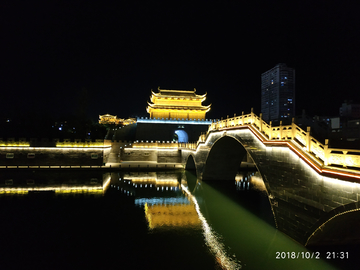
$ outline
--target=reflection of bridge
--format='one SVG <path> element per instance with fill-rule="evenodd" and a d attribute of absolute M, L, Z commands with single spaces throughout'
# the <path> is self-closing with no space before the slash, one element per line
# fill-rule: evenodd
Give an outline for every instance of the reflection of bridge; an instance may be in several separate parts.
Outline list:
<path fill-rule="evenodd" d="M 212 124 L 207 134 L 200 137 L 196 148 L 191 147 L 182 149 L 182 160 L 187 169 L 195 169 L 199 179 L 206 180 L 233 180 L 241 162 L 247 154 L 251 156 L 263 178 L 278 228 L 299 242 L 306 245 L 344 243 L 360 240 L 360 233 L 356 229 L 352 230 L 360 219 L 360 159 L 360 150 L 334 149 L 328 147 L 328 141 L 323 145 L 310 135 L 310 128 L 306 132 L 293 123 L 287 126 L 282 125 L 273 127 L 265 122 L 259 117 L 253 113 L 223 120 Z"/>

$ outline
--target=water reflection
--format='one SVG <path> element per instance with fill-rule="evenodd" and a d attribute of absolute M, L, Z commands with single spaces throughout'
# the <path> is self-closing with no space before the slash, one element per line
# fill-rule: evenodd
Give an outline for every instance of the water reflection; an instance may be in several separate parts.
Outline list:
<path fill-rule="evenodd" d="M 173 231 L 179 233 L 179 231 L 200 230 L 204 241 L 209 251 L 213 256 L 217 265 L 222 269 L 262 269 L 266 267 L 281 269 L 333 269 L 331 266 L 320 260 L 280 260 L 276 259 L 277 252 L 292 252 L 305 254 L 308 250 L 285 235 L 276 230 L 273 216 L 265 186 L 258 172 L 247 172 L 241 173 L 236 176 L 234 189 L 234 182 L 224 181 L 201 182 L 195 176 L 187 172 L 181 174 L 160 172 L 148 173 L 135 172 L 137 173 L 113 176 L 111 188 L 134 198 L 134 205 L 141 206 L 148 225 L 148 231 L 160 235 L 162 231 Z"/>
<path fill-rule="evenodd" d="M 161 269 L 213 269 L 215 265 L 222 269 L 333 269 L 331 265 L 319 259 L 276 259 L 277 252 L 295 252 L 299 254 L 310 251 L 276 229 L 267 194 L 259 174 L 252 172 L 237 175 L 235 181 L 225 181 L 202 182 L 190 173 L 159 172 L 111 173 L 94 172 L 66 173 L 50 173 L 29 172 L 25 174 L 0 175 L 0 199 L 6 203 L 0 204 L 5 219 L 12 222 L 0 224 L 0 229 L 11 233 L 8 238 L 18 235 L 17 244 L 9 242 L 13 250 L 23 244 L 23 250 L 30 251 L 33 243 L 41 240 L 41 252 L 52 260 L 64 258 L 63 254 L 76 254 L 80 249 L 82 256 L 78 261 L 78 267 L 92 254 L 102 258 L 111 253 L 121 254 L 122 261 L 131 261 L 131 266 L 122 266 L 123 269 L 141 269 L 145 267 Z M 104 263 L 113 270 L 119 264 L 100 260 L 98 267 Z M 174 254 L 182 254 L 182 259 L 174 264 Z M 45 199 L 30 194 L 47 194 L 53 194 Z M 48 252 L 42 247 L 48 247 L 60 253 Z M 0 251 L 10 254 L 9 249 L 4 246 Z M 146 256 L 147 261 L 143 263 L 137 259 Z M 69 265 L 65 258 L 63 265 Z M 88 235 L 97 235 L 89 239 Z M 158 257 L 161 253 L 161 263 Z"/>
<path fill-rule="evenodd" d="M 140 173 L 126 174 L 122 177 L 119 176 L 119 181 L 111 185 L 111 188 L 115 188 L 124 193 L 135 197 L 135 204 L 143 206 L 146 219 L 148 223 L 149 231 L 158 230 L 170 229 L 174 230 L 178 229 L 197 230 L 201 229 L 206 245 L 215 258 L 217 264 L 223 269 L 241 269 L 240 262 L 234 257 L 229 256 L 224 245 L 221 241 L 221 236 L 213 230 L 201 212 L 197 199 L 189 190 L 189 185 L 194 193 L 196 191 L 196 187 L 200 187 L 199 183 L 192 177 L 186 177 L 190 174 L 166 173 L 161 172 L 151 173 Z"/>
<path fill-rule="evenodd" d="M 5 173 L 0 176 L 0 196 L 13 195 L 43 194 L 47 193 L 62 194 L 85 194 L 104 195 L 109 186 L 111 179 L 110 173 L 94 173 L 88 174 L 71 172 L 71 174 L 62 172 L 58 174 L 42 172 L 27 172 L 25 173 L 14 173 L 10 175 Z"/>
<path fill-rule="evenodd" d="M 234 189 L 234 182 L 228 181 L 216 181 L 200 182 L 194 194 L 196 198 L 200 197 L 202 201 L 199 205 L 201 212 L 206 220 L 213 230 L 221 236 L 221 242 L 224 246 L 228 254 L 235 254 L 237 259 L 241 261 L 242 268 L 251 269 L 336 269 L 323 260 L 325 256 L 310 260 L 304 259 L 292 259 L 291 257 L 283 259 L 276 259 L 277 252 L 288 254 L 306 254 L 310 251 L 304 247 L 277 230 L 276 230 L 268 197 L 265 189 L 259 174 L 250 172 L 237 175 Z"/>
<path fill-rule="evenodd" d="M 206 243 L 206 244 L 214 255 L 217 261 L 223 269 L 240 269 L 241 267 L 240 262 L 236 258 L 231 258 L 226 251 L 225 246 L 221 241 L 221 237 L 217 234 L 214 231 L 208 223 L 204 216 L 202 214 L 198 203 L 196 199 L 187 189 L 183 184 L 182 186 L 183 190 L 190 200 L 194 205 L 197 213 L 202 225 L 203 233 Z"/>
<path fill-rule="evenodd" d="M 200 225 L 200 221 L 193 205 L 183 194 L 180 187 L 179 179 L 180 175 L 177 173 L 154 172 L 146 173 L 139 173 L 125 173 L 123 177 L 119 177 L 119 183 L 110 186 L 132 196 L 135 196 L 135 205 L 142 206 L 144 207 L 146 219 L 147 219 L 149 230 L 158 229 L 162 229 L 172 227 L 189 227 L 198 228 Z"/>
<path fill-rule="evenodd" d="M 256 172 L 244 172 L 236 174 L 235 179 L 236 190 L 250 190 L 250 186 L 251 184 L 251 188 L 261 192 L 267 193 L 266 188 L 266 187 L 260 174 L 257 170 Z"/>
<path fill-rule="evenodd" d="M 149 225 L 149 229 L 161 228 L 168 227 L 183 227 L 181 228 L 190 227 L 195 228 L 200 225 L 200 221 L 195 210 L 193 205 L 187 204 L 151 204 L 145 203 L 144 207 L 145 209 L 145 215 Z"/>

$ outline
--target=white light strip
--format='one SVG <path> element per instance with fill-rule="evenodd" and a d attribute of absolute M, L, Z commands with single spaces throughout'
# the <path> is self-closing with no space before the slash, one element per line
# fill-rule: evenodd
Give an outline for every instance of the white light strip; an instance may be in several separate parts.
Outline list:
<path fill-rule="evenodd" d="M 108 178 L 103 185 L 102 190 L 103 188 L 103 192 L 105 192 L 108 188 L 110 184 L 111 180 L 111 176 L 108 176 Z"/>

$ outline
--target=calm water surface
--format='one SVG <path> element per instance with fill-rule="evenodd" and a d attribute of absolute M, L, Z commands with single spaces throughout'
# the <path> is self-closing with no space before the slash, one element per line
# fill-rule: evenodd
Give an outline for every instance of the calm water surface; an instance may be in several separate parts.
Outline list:
<path fill-rule="evenodd" d="M 331 261 L 325 259 L 327 249 L 318 250 L 320 259 L 293 259 L 289 258 L 277 259 L 277 251 L 288 257 L 287 252 L 294 252 L 306 256 L 312 252 L 275 229 L 273 217 L 266 193 L 262 189 L 262 182 L 258 175 L 253 173 L 245 173 L 238 175 L 236 181 L 199 182 L 193 174 L 168 172 L 122 173 L 80 172 L 55 173 L 27 172 L 29 173 L 4 173 L 0 176 L 1 250 L 0 269 L 117 269 L 314 269 L 358 269 L 358 262 L 355 258 L 359 251 L 359 247 L 345 247 L 349 253 L 350 259 Z"/>

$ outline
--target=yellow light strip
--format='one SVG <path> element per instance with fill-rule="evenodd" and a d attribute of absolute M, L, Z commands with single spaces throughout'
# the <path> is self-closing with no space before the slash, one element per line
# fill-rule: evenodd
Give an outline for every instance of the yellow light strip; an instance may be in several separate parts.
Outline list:
<path fill-rule="evenodd" d="M 20 143 L 6 144 L 2 144 L 4 143 L 0 144 L 0 147 L 28 147 L 31 145 L 28 143 Z"/>
<path fill-rule="evenodd" d="M 90 148 L 88 147 L 98 148 L 105 147 L 104 144 L 98 144 L 100 145 L 93 144 L 89 145 L 83 144 L 79 145 L 81 144 L 76 145 L 78 144 L 56 144 L 56 147 L 59 148 L 67 147 L 68 148 Z"/>
<path fill-rule="evenodd" d="M 153 227 L 152 221 L 152 217 L 150 213 L 149 214 L 149 209 L 147 204 L 146 202 L 144 206 L 145 214 L 145 215 L 149 224 L 149 228 L 152 229 Z"/>
<path fill-rule="evenodd" d="M 103 188 L 102 189 L 104 193 L 105 193 L 105 192 L 108 188 L 110 184 L 111 180 L 111 176 L 108 176 L 108 177 L 104 184 L 103 183 Z"/>
<path fill-rule="evenodd" d="M 99 144 L 90 144 L 81 143 L 77 144 L 56 144 L 56 148 L 104 148 L 106 147 L 103 143 Z M 53 147 L 30 147 L 30 144 L 26 143 L 28 144 L 0 144 L 0 149 L 3 148 L 20 149 L 27 148 L 31 148 L 36 149 L 34 148 L 42 149 L 46 149 L 55 148 Z"/>
<path fill-rule="evenodd" d="M 14 146 L 12 147 L 0 147 L 0 149 L 6 149 L 4 150 L 14 149 L 18 149 L 37 150 L 57 150 L 61 149 L 70 150 L 94 150 L 105 149 L 109 149 L 112 147 L 110 146 L 89 147 L 23 147 L 17 146 L 19 147 Z"/>

